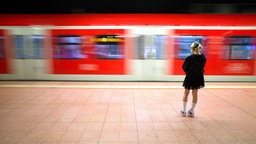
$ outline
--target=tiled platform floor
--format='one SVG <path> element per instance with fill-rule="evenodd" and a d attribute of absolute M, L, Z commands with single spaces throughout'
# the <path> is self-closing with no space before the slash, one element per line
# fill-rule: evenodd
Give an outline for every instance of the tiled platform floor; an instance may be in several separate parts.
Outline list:
<path fill-rule="evenodd" d="M 194 118 L 182 117 L 178 114 L 182 104 L 183 89 L 180 83 L 150 83 L 134 82 L 130 83 L 124 82 L 28 82 L 0 81 L 0 143 L 3 144 L 256 144 L 256 83 L 209 83 L 207 87 L 199 90 L 199 100 L 196 109 L 196 115 Z"/>

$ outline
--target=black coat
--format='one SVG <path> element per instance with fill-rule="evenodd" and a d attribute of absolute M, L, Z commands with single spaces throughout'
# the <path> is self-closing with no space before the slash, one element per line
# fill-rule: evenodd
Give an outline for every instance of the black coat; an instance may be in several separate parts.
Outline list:
<path fill-rule="evenodd" d="M 183 82 L 183 87 L 185 87 L 187 89 L 197 89 L 201 88 L 205 86 L 204 81 L 204 68 L 206 63 L 206 59 L 205 55 L 201 54 L 193 54 L 189 56 L 185 59 L 185 60 L 182 66 L 183 71 L 186 73 L 186 76 Z"/>

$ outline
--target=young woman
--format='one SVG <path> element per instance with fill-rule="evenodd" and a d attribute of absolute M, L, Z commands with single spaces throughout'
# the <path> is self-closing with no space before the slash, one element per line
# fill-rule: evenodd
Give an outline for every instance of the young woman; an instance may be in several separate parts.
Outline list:
<path fill-rule="evenodd" d="M 202 45 L 198 42 L 193 42 L 191 45 L 191 50 L 192 54 L 187 57 L 186 58 L 182 66 L 183 69 L 186 74 L 185 78 L 183 82 L 184 91 L 183 102 L 183 107 L 180 112 L 180 113 L 182 116 L 186 116 L 186 108 L 188 97 L 190 90 L 192 90 L 192 94 L 193 98 L 192 99 L 192 103 L 191 107 L 188 111 L 188 116 L 194 117 L 194 109 L 197 103 L 198 91 L 198 89 L 202 88 L 205 86 L 204 81 L 204 69 L 206 62 L 206 60 L 205 55 L 201 54 L 200 52 L 202 48 Z"/>

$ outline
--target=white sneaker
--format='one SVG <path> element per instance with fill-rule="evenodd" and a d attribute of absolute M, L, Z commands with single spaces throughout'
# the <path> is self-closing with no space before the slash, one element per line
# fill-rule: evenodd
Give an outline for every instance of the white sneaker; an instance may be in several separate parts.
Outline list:
<path fill-rule="evenodd" d="M 194 117 L 194 112 L 193 112 L 189 110 L 188 113 L 189 118 L 190 117 Z"/>
<path fill-rule="evenodd" d="M 181 116 L 185 117 L 186 116 L 186 112 L 182 110 L 180 110 L 180 112 Z"/>

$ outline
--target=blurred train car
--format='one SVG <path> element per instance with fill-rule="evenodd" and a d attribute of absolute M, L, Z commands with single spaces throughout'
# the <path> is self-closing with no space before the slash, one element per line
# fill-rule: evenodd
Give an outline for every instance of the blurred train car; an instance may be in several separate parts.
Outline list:
<path fill-rule="evenodd" d="M 256 14 L 54 14 L 50 15 L 44 14 L 34 14 L 30 15 L 22 14 L 1 14 L 0 19 L 0 80 L 68 80 L 91 81 L 182 81 L 185 75 L 181 67 L 184 60 L 191 53 L 190 48 L 190 44 L 195 41 L 199 41 L 203 46 L 203 52 L 207 58 L 207 63 L 205 69 L 205 81 L 256 81 Z"/>

